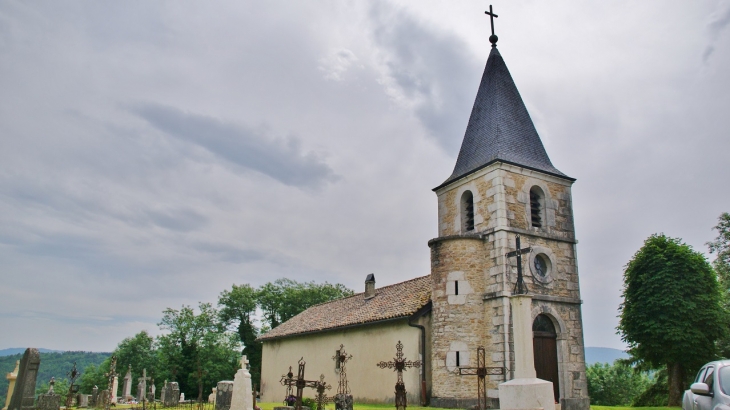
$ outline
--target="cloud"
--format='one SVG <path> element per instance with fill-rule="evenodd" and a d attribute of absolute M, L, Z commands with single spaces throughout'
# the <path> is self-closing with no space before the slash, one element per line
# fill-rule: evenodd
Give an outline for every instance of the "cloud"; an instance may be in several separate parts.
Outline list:
<path fill-rule="evenodd" d="M 720 9 L 716 10 L 714 17 L 708 26 L 710 41 L 703 54 L 703 62 L 707 63 L 714 52 L 716 43 L 718 38 L 722 32 L 730 23 L 730 3 L 726 2 L 721 2 L 719 7 L 724 7 L 724 10 Z"/>
<path fill-rule="evenodd" d="M 140 116 L 156 128 L 178 139 L 198 145 L 213 154 L 243 168 L 254 170 L 273 178 L 286 185 L 311 188 L 319 188 L 327 183 L 336 181 L 338 177 L 334 172 L 316 153 L 303 151 L 300 139 L 290 135 L 286 140 L 272 138 L 266 129 L 254 129 L 218 120 L 214 118 L 182 111 L 172 107 L 155 104 L 138 104 L 131 107 L 130 111 Z"/>
<path fill-rule="evenodd" d="M 324 72 L 325 74 L 324 78 L 328 80 L 338 81 L 342 81 L 343 74 L 348 71 L 348 70 L 352 64 L 358 61 L 357 57 L 350 49 L 343 48 L 331 53 L 331 54 L 324 58 L 320 59 L 318 69 Z"/>
<path fill-rule="evenodd" d="M 453 34 L 416 20 L 414 16 L 378 3 L 372 10 L 371 16 L 374 26 L 374 40 L 384 53 L 385 83 L 393 97 L 408 104 L 412 104 L 417 117 L 429 133 L 448 154 L 455 157 L 458 152 L 474 99 L 476 87 L 479 83 L 479 66 L 476 59 L 469 53 L 466 43 Z"/>

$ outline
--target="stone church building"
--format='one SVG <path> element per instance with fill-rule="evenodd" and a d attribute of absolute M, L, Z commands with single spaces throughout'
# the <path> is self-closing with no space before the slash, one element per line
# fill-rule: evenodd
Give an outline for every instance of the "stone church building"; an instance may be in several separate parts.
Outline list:
<path fill-rule="evenodd" d="M 302 356 L 306 362 L 306 380 L 317 380 L 322 373 L 336 392 L 338 373 L 333 357 L 342 345 L 353 357 L 347 365 L 347 377 L 356 402 L 393 402 L 396 374 L 391 370 L 378 368 L 375 364 L 395 358 L 397 341 L 401 341 L 406 359 L 423 361 L 423 367 L 406 369 L 404 376 L 409 404 L 426 403 L 436 407 L 465 408 L 477 403 L 477 377 L 459 374 L 459 368 L 475 367 L 477 347 L 486 348 L 486 366 L 504 369 L 501 374 L 487 376 L 486 387 L 491 407 L 498 407 L 498 384 L 514 378 L 514 350 L 509 297 L 515 292 L 517 259 L 504 256 L 516 248 L 516 235 L 520 235 L 522 247 L 530 246 L 532 251 L 522 257 L 525 280 L 532 302 L 534 360 L 538 378 L 553 381 L 555 399 L 564 409 L 588 409 L 581 308 L 571 190 L 574 179 L 557 170 L 551 162 L 504 61 L 494 43 L 489 56 L 453 173 L 434 189 L 438 203 L 438 237 L 427 241 L 431 251 L 431 274 L 388 286 L 376 288 L 374 275 L 368 275 L 363 293 L 312 307 L 260 337 L 263 344 L 261 391 L 263 402 L 282 402 L 286 389 L 278 381 Z M 312 398 L 314 391 L 305 391 Z"/>

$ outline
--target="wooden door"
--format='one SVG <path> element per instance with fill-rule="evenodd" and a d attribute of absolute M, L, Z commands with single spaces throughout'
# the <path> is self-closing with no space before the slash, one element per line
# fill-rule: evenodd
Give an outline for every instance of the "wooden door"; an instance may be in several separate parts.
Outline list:
<path fill-rule="evenodd" d="M 543 315 L 538 315 L 533 324 L 533 342 L 534 362 L 537 378 L 553 382 L 553 386 L 555 401 L 559 402 L 560 395 L 559 388 L 559 375 L 558 368 L 556 339 L 557 335 L 550 319 Z"/>

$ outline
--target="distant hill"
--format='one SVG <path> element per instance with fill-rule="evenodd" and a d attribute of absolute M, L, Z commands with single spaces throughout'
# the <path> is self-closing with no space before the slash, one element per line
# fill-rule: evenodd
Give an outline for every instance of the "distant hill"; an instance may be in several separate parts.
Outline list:
<path fill-rule="evenodd" d="M 0 357 L 18 354 L 21 354 L 25 352 L 26 348 L 6 348 L 8 349 L 4 349 L 0 350 Z M 61 351 L 48 349 L 42 348 L 38 348 L 39 352 L 44 353 L 60 352 Z"/>
<path fill-rule="evenodd" d="M 630 357 L 627 353 L 621 350 L 617 349 L 601 347 L 585 347 L 585 353 L 586 365 L 590 365 L 596 363 L 607 363 L 611 364 L 617 359 L 624 359 Z"/>

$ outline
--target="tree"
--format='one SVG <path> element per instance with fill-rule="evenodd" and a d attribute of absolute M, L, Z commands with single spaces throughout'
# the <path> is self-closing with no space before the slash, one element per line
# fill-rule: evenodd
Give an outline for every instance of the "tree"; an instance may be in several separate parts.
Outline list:
<path fill-rule="evenodd" d="M 624 275 L 623 302 L 620 306 L 620 322 L 617 329 L 622 339 L 629 347 L 628 351 L 635 362 L 656 369 L 667 366 L 669 393 L 668 406 L 680 406 L 684 387 L 685 375 L 717 356 L 715 342 L 721 337 L 724 316 L 720 301 L 720 294 L 715 274 L 705 257 L 677 239 L 655 234 L 649 237 L 625 267 Z"/>
<path fill-rule="evenodd" d="M 243 350 L 243 354 L 247 356 L 251 366 L 250 372 L 254 383 L 259 383 L 261 368 L 262 343 L 257 341 L 258 329 L 255 325 L 255 316 L 257 305 L 257 292 L 253 287 L 247 284 L 239 285 L 234 284 L 230 291 L 226 290 L 221 293 L 218 301 L 220 321 L 229 326 L 235 326 L 239 337 L 244 346 Z"/>
<path fill-rule="evenodd" d="M 314 305 L 350 296 L 355 292 L 340 284 L 331 284 L 326 282 L 322 284 L 317 284 L 313 282 L 306 282 L 302 283 L 289 279 L 278 279 L 272 283 L 270 282 L 260 287 L 257 292 L 258 303 L 264 314 L 264 320 L 267 326 L 272 329 Z"/>
<path fill-rule="evenodd" d="M 592 405 L 611 406 L 628 406 L 651 385 L 651 380 L 645 372 L 638 371 L 629 364 L 621 360 L 617 360 L 611 365 L 604 363 L 595 363 L 586 367 L 587 386 Z"/>
<path fill-rule="evenodd" d="M 157 371 L 157 363 L 158 361 L 155 340 L 144 330 L 134 336 L 123 339 L 118 345 L 113 353 L 117 358 L 117 366 L 116 371 L 120 376 L 120 378 L 125 376 L 130 364 L 132 368 L 132 381 L 137 380 L 142 374 L 143 369 L 146 369 L 148 375 L 155 375 Z M 157 382 L 162 382 L 158 378 Z"/>
<path fill-rule="evenodd" d="M 177 381 L 181 391 L 189 397 L 197 396 L 202 401 L 203 386 L 214 386 L 219 380 L 230 380 L 240 366 L 240 345 L 237 340 L 237 335 L 229 334 L 217 321 L 218 313 L 209 303 L 199 303 L 199 315 L 189 306 L 183 306 L 179 311 L 169 308 L 164 311 L 162 321 L 157 325 L 168 333 L 158 337 L 158 348 L 161 368 L 167 369 L 161 375 Z"/>
<path fill-rule="evenodd" d="M 717 275 L 721 290 L 723 306 L 727 316 L 730 316 L 730 213 L 724 212 L 718 219 L 718 225 L 713 228 L 718 231 L 718 237 L 713 241 L 707 243 L 710 253 L 716 255 L 713 266 Z M 717 344 L 722 357 L 730 357 L 730 320 L 728 320 L 728 324 L 724 327 L 727 331 Z"/>

